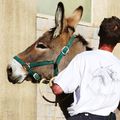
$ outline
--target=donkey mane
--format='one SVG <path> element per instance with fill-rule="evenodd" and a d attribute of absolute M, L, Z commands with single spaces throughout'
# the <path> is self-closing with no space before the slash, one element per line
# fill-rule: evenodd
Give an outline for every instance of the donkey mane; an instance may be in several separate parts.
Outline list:
<path fill-rule="evenodd" d="M 82 46 L 86 46 L 86 50 L 88 51 L 94 49 L 88 46 L 89 45 L 88 41 L 86 41 L 84 37 L 79 34 L 75 37 L 84 45 Z"/>

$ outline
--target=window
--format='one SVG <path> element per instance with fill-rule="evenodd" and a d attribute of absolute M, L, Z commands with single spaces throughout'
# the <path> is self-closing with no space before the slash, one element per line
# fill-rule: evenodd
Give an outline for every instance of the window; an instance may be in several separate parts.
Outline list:
<path fill-rule="evenodd" d="M 80 5 L 82 5 L 84 9 L 83 16 L 81 21 L 87 22 L 90 23 L 91 21 L 91 0 L 37 0 L 37 13 L 53 16 L 55 15 L 55 10 L 56 12 L 57 5 L 59 1 L 63 2 L 65 8 L 65 12 L 66 16 L 72 15 L 70 14 Z"/>

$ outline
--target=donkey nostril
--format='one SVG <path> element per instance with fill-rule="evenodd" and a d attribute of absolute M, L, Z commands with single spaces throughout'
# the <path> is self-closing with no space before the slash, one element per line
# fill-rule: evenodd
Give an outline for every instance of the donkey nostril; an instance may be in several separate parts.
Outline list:
<path fill-rule="evenodd" d="M 12 75 L 12 67 L 8 67 L 7 69 L 8 75 Z"/>

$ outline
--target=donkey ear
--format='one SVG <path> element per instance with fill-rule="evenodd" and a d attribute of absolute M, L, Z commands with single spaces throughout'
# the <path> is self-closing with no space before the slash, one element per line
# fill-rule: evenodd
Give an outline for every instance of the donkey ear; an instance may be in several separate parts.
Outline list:
<path fill-rule="evenodd" d="M 55 15 L 55 26 L 56 28 L 53 35 L 53 38 L 58 37 L 56 36 L 60 35 L 61 32 L 63 28 L 64 12 L 64 6 L 62 2 L 59 2 L 57 8 Z"/>
<path fill-rule="evenodd" d="M 76 9 L 75 10 L 72 15 L 72 16 L 67 19 L 68 25 L 72 27 L 73 27 L 78 24 L 82 16 L 83 12 L 83 8 L 84 7 L 80 6 Z"/>

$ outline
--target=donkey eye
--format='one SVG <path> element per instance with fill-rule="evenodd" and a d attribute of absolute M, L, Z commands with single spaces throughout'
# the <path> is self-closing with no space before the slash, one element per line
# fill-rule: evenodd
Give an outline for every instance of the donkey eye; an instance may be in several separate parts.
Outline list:
<path fill-rule="evenodd" d="M 41 43 L 37 44 L 36 48 L 37 47 L 38 48 L 42 48 L 43 49 L 47 48 L 44 44 Z"/>

